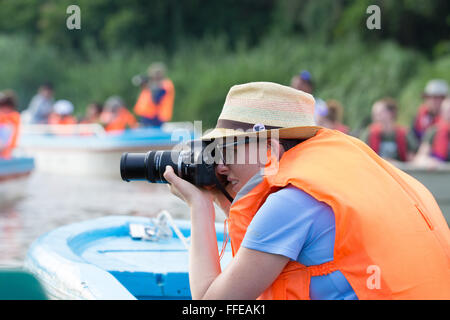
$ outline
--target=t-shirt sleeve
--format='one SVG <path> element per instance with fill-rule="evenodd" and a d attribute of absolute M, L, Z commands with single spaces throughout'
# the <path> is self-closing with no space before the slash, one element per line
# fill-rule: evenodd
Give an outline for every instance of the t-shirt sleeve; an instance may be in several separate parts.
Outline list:
<path fill-rule="evenodd" d="M 293 186 L 288 186 L 268 196 L 265 202 L 260 208 L 250 223 L 241 245 L 246 248 L 285 256 L 296 261 L 303 248 L 311 242 L 313 235 L 312 226 L 317 216 L 323 211 L 332 212 L 330 207 L 326 204 L 317 200 L 303 191 Z"/>

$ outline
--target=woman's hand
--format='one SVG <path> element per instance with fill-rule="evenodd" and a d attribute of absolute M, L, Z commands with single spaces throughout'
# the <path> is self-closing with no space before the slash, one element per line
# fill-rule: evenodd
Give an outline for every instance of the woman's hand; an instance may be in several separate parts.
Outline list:
<path fill-rule="evenodd" d="M 169 186 L 171 193 L 183 200 L 191 207 L 196 204 L 202 204 L 206 202 L 213 202 L 213 197 L 212 193 L 206 190 L 199 188 L 187 181 L 177 176 L 173 170 L 173 168 L 167 165 L 164 173 L 164 177 L 170 184 Z"/>

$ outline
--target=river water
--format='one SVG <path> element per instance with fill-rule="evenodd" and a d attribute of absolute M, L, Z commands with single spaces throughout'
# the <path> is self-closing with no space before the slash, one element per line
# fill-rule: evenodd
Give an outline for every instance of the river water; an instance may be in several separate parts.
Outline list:
<path fill-rule="evenodd" d="M 18 267 L 22 266 L 27 251 L 32 242 L 40 236 L 60 226 L 89 219 L 110 215 L 154 216 L 164 209 L 168 210 L 174 218 L 189 219 L 189 209 L 185 203 L 170 193 L 166 184 L 152 184 L 145 182 L 136 182 L 126 183 L 121 180 L 88 178 L 82 177 L 44 174 L 39 172 L 34 172 L 25 180 L 17 198 L 11 201 L 0 203 L 0 267 Z"/>

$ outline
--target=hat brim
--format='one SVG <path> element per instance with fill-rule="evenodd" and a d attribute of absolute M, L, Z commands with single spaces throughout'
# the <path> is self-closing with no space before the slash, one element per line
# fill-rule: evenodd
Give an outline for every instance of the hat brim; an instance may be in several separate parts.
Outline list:
<path fill-rule="evenodd" d="M 322 127 L 318 126 L 301 126 L 297 127 L 280 128 L 276 129 L 266 130 L 256 132 L 254 131 L 247 132 L 239 130 L 230 129 L 222 128 L 216 128 L 199 138 L 204 141 L 229 137 L 256 137 L 262 134 L 267 134 L 267 137 L 271 137 L 275 132 L 275 137 L 278 132 L 278 138 L 283 139 L 307 139 L 314 136 Z"/>

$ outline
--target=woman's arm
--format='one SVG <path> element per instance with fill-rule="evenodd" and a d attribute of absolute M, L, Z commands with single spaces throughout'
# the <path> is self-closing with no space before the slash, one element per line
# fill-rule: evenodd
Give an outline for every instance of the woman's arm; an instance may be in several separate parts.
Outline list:
<path fill-rule="evenodd" d="M 169 166 L 163 176 L 171 183 L 170 188 L 173 193 L 188 203 L 191 209 L 191 241 L 189 274 L 191 290 L 193 299 L 255 299 L 275 280 L 289 260 L 286 256 L 267 253 L 241 247 L 226 269 L 221 272 L 215 229 L 215 218 L 212 194 L 205 190 L 200 189 L 177 176 Z"/>

